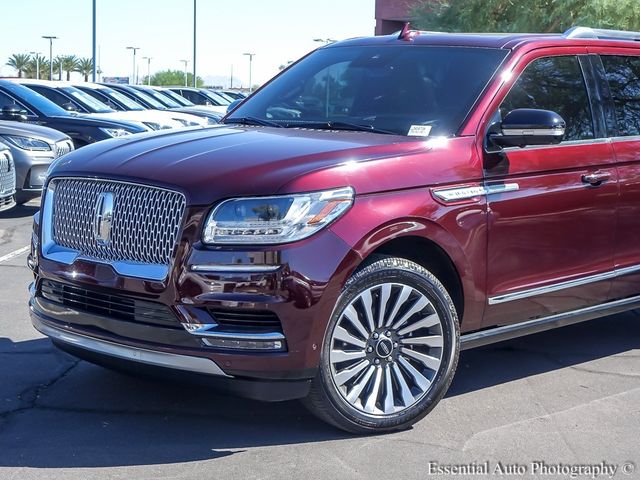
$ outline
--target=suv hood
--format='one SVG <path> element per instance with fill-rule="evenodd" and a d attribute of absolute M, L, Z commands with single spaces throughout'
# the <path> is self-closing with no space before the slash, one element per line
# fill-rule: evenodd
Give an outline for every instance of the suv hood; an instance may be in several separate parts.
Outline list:
<path fill-rule="evenodd" d="M 246 195 L 267 195 L 276 193 L 293 180 L 306 174 L 335 166 L 379 158 L 391 157 L 416 151 L 425 151 L 424 142 L 406 137 L 358 132 L 342 132 L 261 127 L 213 126 L 215 127 L 179 130 L 171 133 L 157 132 L 103 141 L 80 149 L 64 157 L 55 167 L 51 177 L 68 176 L 88 176 L 154 184 L 183 191 L 191 205 L 206 205 L 222 198 Z"/>
<path fill-rule="evenodd" d="M 70 140 L 70 137 L 59 131 L 54 129 L 38 125 L 9 121 L 0 121 L 0 135 L 12 135 L 36 138 L 36 139 L 45 141 L 49 143 L 54 143 L 66 140 Z"/>

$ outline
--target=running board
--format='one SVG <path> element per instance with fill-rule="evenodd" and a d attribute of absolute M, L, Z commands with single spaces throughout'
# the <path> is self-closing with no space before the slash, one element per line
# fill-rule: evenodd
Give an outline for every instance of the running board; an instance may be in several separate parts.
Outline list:
<path fill-rule="evenodd" d="M 640 307 L 640 296 L 632 297 L 562 313 L 556 314 L 550 316 L 514 324 L 497 327 L 467 334 L 461 335 L 460 340 L 460 349 L 464 350 L 549 330 L 630 310 Z"/>

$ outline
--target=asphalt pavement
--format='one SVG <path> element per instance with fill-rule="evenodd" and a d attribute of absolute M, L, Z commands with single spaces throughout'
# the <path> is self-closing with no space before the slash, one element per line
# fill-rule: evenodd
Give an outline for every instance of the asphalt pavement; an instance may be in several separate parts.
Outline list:
<path fill-rule="evenodd" d="M 269 404 L 240 399 L 166 381 L 134 378 L 95 366 L 58 351 L 29 324 L 27 286 L 33 278 L 25 263 L 33 214 L 38 202 L 0 214 L 0 480 L 57 479 L 219 479 L 347 478 L 378 479 L 477 478 L 571 478 L 570 472 L 579 473 L 575 478 L 640 478 L 640 447 L 640 314 L 630 312 L 461 353 L 459 370 L 447 396 L 428 417 L 407 431 L 387 435 L 356 437 L 342 433 L 312 417 L 299 402 Z"/>

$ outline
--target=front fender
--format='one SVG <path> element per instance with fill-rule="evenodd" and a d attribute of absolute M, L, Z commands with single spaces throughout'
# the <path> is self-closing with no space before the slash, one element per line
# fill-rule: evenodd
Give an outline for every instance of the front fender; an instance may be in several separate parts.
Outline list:
<path fill-rule="evenodd" d="M 487 222 L 486 202 L 481 198 L 473 203 L 453 205 L 442 205 L 433 200 L 427 187 L 358 197 L 349 212 L 331 227 L 332 231 L 356 252 L 363 260 L 387 242 L 398 238 L 411 236 L 426 239 L 438 245 L 448 256 L 456 269 L 462 283 L 465 308 L 464 331 L 480 328 L 485 303 Z"/>

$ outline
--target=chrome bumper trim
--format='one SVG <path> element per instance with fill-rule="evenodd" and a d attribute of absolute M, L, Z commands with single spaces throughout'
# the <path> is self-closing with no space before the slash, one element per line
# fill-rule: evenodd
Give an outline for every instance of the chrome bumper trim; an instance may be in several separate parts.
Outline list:
<path fill-rule="evenodd" d="M 174 369 L 211 375 L 232 378 L 225 374 L 215 362 L 206 358 L 182 355 L 145 349 L 117 344 L 75 333 L 69 332 L 49 326 L 43 322 L 31 307 L 33 325 L 38 331 L 56 341 L 65 343 L 83 349 L 106 355 L 140 363 Z"/>
<path fill-rule="evenodd" d="M 190 267 L 191 270 L 197 272 L 210 272 L 233 273 L 263 273 L 274 272 L 281 268 L 281 265 L 256 265 L 228 264 L 224 265 L 216 264 L 197 264 Z"/>
<path fill-rule="evenodd" d="M 285 336 L 279 332 L 249 333 L 236 332 L 216 331 L 218 324 L 214 323 L 208 324 L 202 324 L 182 323 L 182 325 L 187 332 L 195 336 L 214 338 L 229 340 L 252 341 L 273 341 L 284 340 Z"/>

